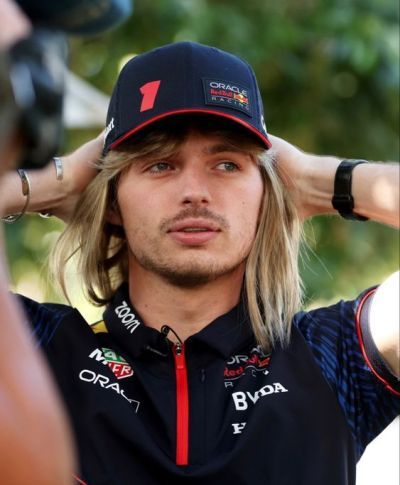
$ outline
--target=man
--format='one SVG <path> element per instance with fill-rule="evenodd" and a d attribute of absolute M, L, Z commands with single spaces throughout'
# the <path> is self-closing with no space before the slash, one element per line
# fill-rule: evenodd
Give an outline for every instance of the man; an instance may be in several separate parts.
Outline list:
<path fill-rule="evenodd" d="M 121 72 L 110 103 L 103 154 L 92 183 L 93 167 L 78 161 L 94 158 L 96 141 L 64 159 L 64 179 L 56 182 L 52 165 L 31 180 L 30 211 L 48 210 L 70 222 L 56 247 L 55 260 L 63 289 L 65 262 L 77 251 L 85 291 L 93 302 L 107 305 L 103 320 L 90 328 L 76 310 L 64 305 L 39 304 L 21 296 L 38 338 L 47 355 L 71 416 L 79 451 L 81 480 L 89 484 L 186 483 L 350 484 L 355 483 L 355 464 L 368 443 L 395 417 L 399 409 L 397 329 L 394 318 L 383 321 L 375 303 L 385 298 L 385 286 L 393 287 L 391 280 L 376 291 L 368 290 L 357 299 L 307 313 L 296 313 L 301 297 L 297 264 L 301 218 L 334 211 L 331 200 L 345 218 L 369 218 L 395 225 L 398 217 L 398 166 L 342 162 L 338 158 L 309 156 L 266 132 L 261 100 L 253 71 L 243 60 L 217 49 L 183 41 L 133 58 Z M 9 194 L 6 215 L 21 208 L 25 200 L 18 192 L 18 176 L 8 178 Z M 375 330 L 385 326 L 385 337 Z M 275 158 L 267 151 L 273 145 Z"/>

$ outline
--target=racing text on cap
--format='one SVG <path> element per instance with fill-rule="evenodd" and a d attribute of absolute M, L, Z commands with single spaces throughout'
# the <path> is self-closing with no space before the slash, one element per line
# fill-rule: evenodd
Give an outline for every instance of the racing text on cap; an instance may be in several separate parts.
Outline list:
<path fill-rule="evenodd" d="M 211 79 L 203 79 L 203 84 L 206 104 L 221 106 L 238 110 L 243 112 L 252 117 L 250 91 L 248 88 L 236 83 L 221 80 Z"/>

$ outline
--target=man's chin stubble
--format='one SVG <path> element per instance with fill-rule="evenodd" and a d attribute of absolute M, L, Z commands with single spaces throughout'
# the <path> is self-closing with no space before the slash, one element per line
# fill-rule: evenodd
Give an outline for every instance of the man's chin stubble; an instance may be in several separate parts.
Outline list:
<path fill-rule="evenodd" d="M 193 264 L 186 267 L 175 267 L 171 264 L 161 264 L 153 260 L 149 259 L 144 255 L 140 257 L 135 257 L 136 261 L 145 269 L 159 276 L 165 281 L 173 286 L 185 289 L 195 289 L 206 285 L 216 280 L 221 277 L 229 275 L 237 270 L 241 263 L 234 265 L 236 266 L 223 267 L 211 265 L 199 267 Z"/>

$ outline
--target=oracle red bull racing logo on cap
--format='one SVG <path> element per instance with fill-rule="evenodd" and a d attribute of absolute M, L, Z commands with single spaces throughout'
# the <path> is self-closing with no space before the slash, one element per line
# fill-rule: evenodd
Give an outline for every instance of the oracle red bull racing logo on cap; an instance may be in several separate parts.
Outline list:
<path fill-rule="evenodd" d="M 212 79 L 203 79 L 203 84 L 206 104 L 211 105 L 217 105 L 234 109 L 241 111 L 252 117 L 250 93 L 249 89 L 244 86 L 231 82 Z"/>

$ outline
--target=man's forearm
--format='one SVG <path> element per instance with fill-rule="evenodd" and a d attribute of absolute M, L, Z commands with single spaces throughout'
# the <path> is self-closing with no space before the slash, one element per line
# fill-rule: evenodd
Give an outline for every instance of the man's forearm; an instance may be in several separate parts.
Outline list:
<path fill-rule="evenodd" d="M 67 191 L 66 183 L 56 179 L 55 169 L 52 162 L 42 169 L 36 170 L 31 170 L 27 172 L 30 183 L 30 199 L 28 207 L 28 212 L 36 212 L 47 211 L 58 206 L 66 195 Z M 9 171 L 4 175 L 0 181 L 0 188 L 2 204 L 1 213 L 2 217 L 20 212 L 24 206 L 26 199 L 22 192 L 22 185 L 20 177 L 16 171 Z"/>
<path fill-rule="evenodd" d="M 391 225 L 396 227 L 400 227 L 400 196 L 399 192 L 400 176 L 400 165 L 393 163 L 373 163 L 369 164 L 358 165 L 354 170 L 353 181 L 353 194 L 355 202 L 355 212 L 376 221 Z"/>
<path fill-rule="evenodd" d="M 313 155 L 302 151 L 280 138 L 270 135 L 276 155 L 278 171 L 283 181 L 290 192 L 302 218 L 311 217 L 320 214 L 338 214 L 332 205 L 335 176 L 338 167 L 343 158 Z M 397 227 L 400 225 L 400 205 L 399 201 L 400 165 L 395 163 L 372 163 L 355 165 L 352 174 L 352 183 L 351 192 L 354 199 L 354 213 L 379 222 Z"/>
<path fill-rule="evenodd" d="M 62 171 L 63 175 L 61 180 L 57 180 L 55 164 L 51 161 L 43 168 L 38 170 L 27 171 L 30 183 L 30 200 L 27 208 L 27 212 L 49 212 L 66 221 L 71 217 L 77 202 L 82 192 L 97 173 L 96 164 L 101 154 L 103 142 L 103 136 L 101 133 L 98 137 L 81 146 L 71 154 L 62 157 Z M 16 171 L 10 171 L 0 178 L 0 215 L 3 217 L 7 215 L 19 213 L 25 205 L 26 199 L 22 192 L 21 178 Z"/>
<path fill-rule="evenodd" d="M 354 199 L 354 213 L 379 222 L 394 226 L 399 228 L 399 195 L 400 165 L 392 163 L 373 163 L 361 164 L 354 167 L 352 174 L 352 195 Z M 310 155 L 310 171 L 307 179 L 303 181 L 304 196 L 310 215 L 337 213 L 332 204 L 335 174 L 341 159 L 334 157 L 319 157 Z"/>

